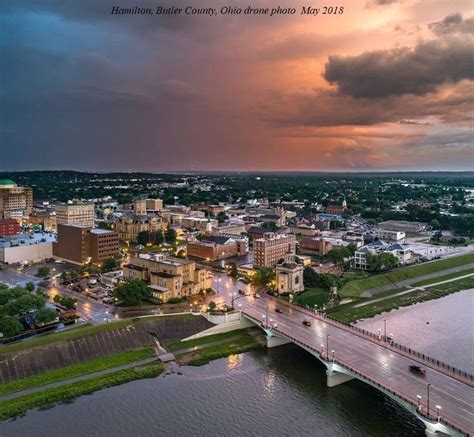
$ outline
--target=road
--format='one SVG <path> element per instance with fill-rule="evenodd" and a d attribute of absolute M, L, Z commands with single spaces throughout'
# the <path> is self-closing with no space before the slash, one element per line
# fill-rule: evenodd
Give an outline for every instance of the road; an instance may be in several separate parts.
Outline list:
<path fill-rule="evenodd" d="M 427 368 L 426 377 L 417 376 L 409 371 L 410 365 L 419 363 L 397 351 L 391 350 L 386 343 L 369 340 L 330 323 L 322 317 L 297 307 L 287 305 L 266 297 L 258 299 L 246 299 L 242 312 L 261 322 L 266 314 L 282 333 L 312 346 L 326 356 L 329 348 L 329 360 L 333 357 L 347 368 L 351 368 L 379 383 L 384 387 L 398 393 L 417 404 L 417 395 L 422 396 L 422 411 L 426 414 L 427 408 L 426 404 L 428 384 L 431 384 L 429 400 L 430 406 L 430 415 L 436 417 L 437 412 L 436 405 L 441 406 L 440 413 L 441 417 L 467 433 L 474 431 L 474 421 L 473 388 L 466 383 L 447 375 L 436 368 L 423 363 L 423 367 Z M 310 328 L 302 324 L 304 320 L 311 320 Z M 275 308 L 281 309 L 282 313 L 276 313 Z"/>

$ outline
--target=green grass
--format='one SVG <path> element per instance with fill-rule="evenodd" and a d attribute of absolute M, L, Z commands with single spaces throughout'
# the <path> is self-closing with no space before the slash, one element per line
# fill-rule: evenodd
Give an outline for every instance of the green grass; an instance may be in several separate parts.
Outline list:
<path fill-rule="evenodd" d="M 302 305 L 307 305 L 313 308 L 315 304 L 320 308 L 328 302 L 330 295 L 329 291 L 319 288 L 306 288 L 304 292 L 295 296 L 293 302 Z"/>
<path fill-rule="evenodd" d="M 229 342 L 217 345 L 211 346 L 210 347 L 192 352 L 183 356 L 183 361 L 188 365 L 195 366 L 199 366 L 207 364 L 211 361 L 217 359 L 229 356 L 230 355 L 239 354 L 264 347 L 254 337 L 248 334 L 245 334 L 238 339 L 230 340 Z"/>
<path fill-rule="evenodd" d="M 102 357 L 81 363 L 65 367 L 44 372 L 40 374 L 20 379 L 0 385 L 0 395 L 4 395 L 8 393 L 14 392 L 55 382 L 86 374 L 116 367 L 153 356 L 154 348 L 145 348 L 132 351 L 128 351 Z"/>
<path fill-rule="evenodd" d="M 15 352 L 26 349 L 30 349 L 34 347 L 47 345 L 62 341 L 72 340 L 78 338 L 106 331 L 118 329 L 130 326 L 136 323 L 142 323 L 156 319 L 160 316 L 146 316 L 148 317 L 139 318 L 135 320 L 129 319 L 124 319 L 98 325 L 85 324 L 57 333 L 52 333 L 43 335 L 30 339 L 16 343 L 8 344 L 0 346 L 0 354 Z M 195 317 L 191 315 L 177 315 L 168 317 Z"/>
<path fill-rule="evenodd" d="M 166 344 L 167 349 L 170 351 L 175 351 L 180 350 L 213 342 L 227 339 L 242 335 L 248 335 L 245 328 L 244 329 L 236 330 L 218 334 L 206 336 L 186 341 L 174 341 Z"/>
<path fill-rule="evenodd" d="M 439 277 L 418 282 L 414 284 L 413 283 L 413 287 L 424 286 L 428 286 L 431 284 L 453 279 L 469 274 L 473 274 L 474 272 L 474 268 L 470 269 L 469 269 L 459 272 L 457 272 L 446 275 Z"/>
<path fill-rule="evenodd" d="M 120 370 L 106 375 L 98 376 L 78 382 L 57 387 L 0 402 L 0 421 L 19 416 L 34 408 L 50 406 L 70 401 L 82 395 L 89 394 L 101 389 L 118 385 L 142 378 L 152 378 L 158 376 L 164 370 L 164 366 L 160 363 L 129 369 Z"/>
<path fill-rule="evenodd" d="M 470 277 L 432 287 L 428 287 L 424 290 L 417 290 L 407 294 L 390 298 L 361 307 L 354 308 L 357 303 L 352 303 L 340 306 L 328 311 L 328 316 L 332 318 L 343 322 L 350 323 L 359 320 L 369 318 L 388 311 L 420 302 L 436 299 L 458 291 L 474 288 L 474 277 Z M 380 294 L 373 298 L 375 299 L 380 297 Z"/>
<path fill-rule="evenodd" d="M 399 270 L 384 274 L 376 275 L 363 279 L 349 281 L 339 290 L 339 294 L 344 297 L 355 297 L 359 296 L 366 290 L 382 286 L 389 285 L 402 280 L 411 279 L 424 275 L 467 264 L 474 262 L 474 254 L 467 254 L 461 256 L 422 264 L 410 267 L 403 268 Z"/>

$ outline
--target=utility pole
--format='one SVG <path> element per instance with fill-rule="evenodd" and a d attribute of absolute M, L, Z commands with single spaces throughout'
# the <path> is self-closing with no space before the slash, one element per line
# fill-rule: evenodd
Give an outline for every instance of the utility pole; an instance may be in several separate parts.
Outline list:
<path fill-rule="evenodd" d="M 429 419 L 430 409 L 429 401 L 430 399 L 430 388 L 431 384 L 429 383 L 428 382 L 427 389 L 427 415 Z"/>

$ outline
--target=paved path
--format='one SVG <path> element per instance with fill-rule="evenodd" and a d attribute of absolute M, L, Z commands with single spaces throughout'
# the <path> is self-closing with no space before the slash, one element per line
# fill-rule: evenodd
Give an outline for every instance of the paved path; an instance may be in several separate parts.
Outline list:
<path fill-rule="evenodd" d="M 362 306 L 370 305 L 377 302 L 407 294 L 419 290 L 425 290 L 426 288 L 430 288 L 439 285 L 451 282 L 474 276 L 474 273 L 468 274 L 451 279 L 438 282 L 408 289 L 408 290 L 403 291 L 383 297 L 377 299 L 373 299 L 356 305 L 352 308 L 364 307 Z"/>
<path fill-rule="evenodd" d="M 381 292 L 391 290 L 395 288 L 401 288 L 412 285 L 422 281 L 444 276 L 453 273 L 455 273 L 474 268 L 474 263 L 464 264 L 464 265 L 451 268 L 427 274 L 404 280 L 393 282 L 390 284 L 366 290 L 361 294 L 361 297 L 371 297 Z"/>

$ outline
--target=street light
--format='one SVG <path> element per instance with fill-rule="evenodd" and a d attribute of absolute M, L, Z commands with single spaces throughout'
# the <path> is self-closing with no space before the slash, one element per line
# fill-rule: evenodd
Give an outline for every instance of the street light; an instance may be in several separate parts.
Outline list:
<path fill-rule="evenodd" d="M 385 341 L 387 340 L 386 327 L 386 319 L 384 319 L 384 337 Z"/>
<path fill-rule="evenodd" d="M 430 395 L 430 389 L 431 385 L 429 382 L 427 385 L 427 415 L 429 419 L 430 409 L 429 403 Z"/>
<path fill-rule="evenodd" d="M 418 400 L 418 407 L 417 407 L 420 412 L 421 410 L 421 404 L 422 396 L 417 394 L 417 396 L 416 396 Z"/>
<path fill-rule="evenodd" d="M 440 405 L 436 405 L 435 407 L 437 410 L 437 419 L 439 423 L 440 420 L 440 410 L 442 409 Z"/>
<path fill-rule="evenodd" d="M 324 344 L 319 345 L 321 346 L 321 355 L 323 358 L 324 354 Z"/>
<path fill-rule="evenodd" d="M 329 348 L 328 344 L 329 342 L 329 338 L 330 334 L 327 334 L 326 343 L 326 352 L 327 360 L 329 360 Z"/>
<path fill-rule="evenodd" d="M 332 360 L 334 363 L 335 357 L 335 350 L 330 351 L 332 352 Z"/>

